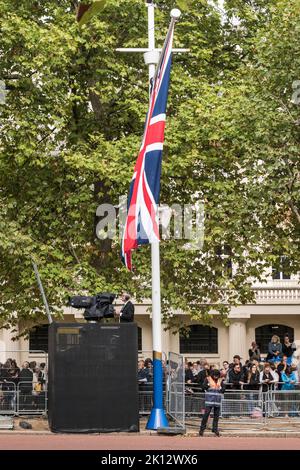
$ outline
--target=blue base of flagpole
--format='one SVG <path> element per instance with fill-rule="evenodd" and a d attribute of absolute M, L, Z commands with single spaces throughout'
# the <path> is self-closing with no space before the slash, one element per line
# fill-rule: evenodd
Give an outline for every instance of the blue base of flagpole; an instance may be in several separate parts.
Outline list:
<path fill-rule="evenodd" d="M 162 428 L 169 427 L 168 419 L 167 418 L 163 406 L 163 374 L 162 363 L 161 359 L 154 359 L 153 362 L 153 407 L 145 429 L 152 430 L 157 430 L 158 428 Z"/>
<path fill-rule="evenodd" d="M 156 430 L 160 428 L 164 428 L 169 427 L 168 419 L 167 418 L 163 409 L 161 408 L 152 408 L 152 410 L 146 426 L 147 431 L 148 430 Z"/>

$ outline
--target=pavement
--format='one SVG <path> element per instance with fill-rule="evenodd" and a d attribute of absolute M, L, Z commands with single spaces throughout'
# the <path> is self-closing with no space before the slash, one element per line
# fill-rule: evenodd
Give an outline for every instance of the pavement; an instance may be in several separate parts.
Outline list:
<path fill-rule="evenodd" d="M 145 430 L 144 422 L 141 423 L 141 433 L 71 434 L 54 434 L 49 429 L 47 419 L 41 418 L 14 418 L 14 430 L 0 430 L 0 450 L 106 450 L 122 450 L 126 451 L 143 450 L 238 450 L 300 450 L 300 425 L 290 425 L 290 429 L 279 429 L 277 420 L 273 429 L 253 429 L 249 428 L 239 429 L 224 429 L 220 426 L 222 437 L 215 437 L 208 428 L 203 438 L 198 436 L 198 428 L 189 426 L 185 435 L 161 435 L 153 431 Z M 24 429 L 20 427 L 20 421 L 26 421 L 31 424 L 32 429 Z"/>
<path fill-rule="evenodd" d="M 126 451 L 141 450 L 261 450 L 300 450 L 300 421 L 275 420 L 270 423 L 259 425 L 255 422 L 252 426 L 248 424 L 220 422 L 221 437 L 217 437 L 208 429 L 203 437 L 198 437 L 198 426 L 189 424 L 184 435 L 163 435 L 153 431 L 149 431 L 145 429 L 146 420 L 141 420 L 141 429 L 139 433 L 66 434 L 57 434 L 50 432 L 47 419 L 42 417 L 28 418 L 14 418 L 12 430 L 0 429 L 0 450 L 122 450 Z M 21 420 L 31 424 L 32 429 L 23 429 L 20 425 Z"/>
<path fill-rule="evenodd" d="M 126 451 L 141 450 L 151 451 L 152 450 L 167 450 L 171 451 L 180 450 L 251 450 L 300 450 L 300 437 L 279 438 L 273 437 L 219 437 L 211 436 L 209 432 L 207 437 L 142 435 L 125 434 L 121 433 L 116 434 L 97 434 L 89 435 L 81 434 L 77 435 L 63 434 L 53 434 L 45 435 L 13 433 L 1 433 L 0 438 L 0 450 L 32 450 L 36 451 L 41 450 L 122 450 Z"/>

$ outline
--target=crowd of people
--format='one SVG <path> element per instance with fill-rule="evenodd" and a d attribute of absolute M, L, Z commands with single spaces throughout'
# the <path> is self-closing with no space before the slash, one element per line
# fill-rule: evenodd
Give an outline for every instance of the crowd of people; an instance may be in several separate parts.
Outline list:
<path fill-rule="evenodd" d="M 292 358 L 296 348 L 295 343 L 291 341 L 288 334 L 286 334 L 282 345 L 278 336 L 274 335 L 269 342 L 267 355 L 263 360 L 259 347 L 256 342 L 252 342 L 248 352 L 248 359 L 242 364 L 242 359 L 239 355 L 235 355 L 231 363 L 225 360 L 221 366 L 214 364 L 209 364 L 206 359 L 200 359 L 194 362 L 185 361 L 185 383 L 187 388 L 198 389 L 198 391 L 205 391 L 204 383 L 214 369 L 220 371 L 220 378 L 225 382 L 225 389 L 242 390 L 259 390 L 266 391 L 270 389 L 289 390 L 296 388 L 299 381 L 299 373 L 298 366 L 292 363 Z M 145 385 L 153 382 L 153 377 L 152 362 L 151 358 L 140 359 L 138 363 L 138 381 L 139 385 Z M 164 382 L 168 381 L 168 364 L 163 360 L 163 372 Z"/>
<path fill-rule="evenodd" d="M 260 392 L 266 392 L 270 390 L 289 391 L 300 389 L 299 363 L 293 362 L 293 355 L 297 348 L 295 344 L 286 333 L 282 343 L 277 335 L 272 336 L 268 345 L 268 352 L 264 358 L 257 343 L 253 341 L 248 351 L 248 357 L 244 363 L 239 355 L 234 356 L 232 362 L 224 360 L 222 365 L 211 364 L 205 359 L 200 359 L 194 362 L 185 361 L 184 368 L 175 362 L 173 367 L 163 361 L 163 375 L 164 383 L 167 384 L 170 378 L 174 378 L 175 382 L 185 381 L 185 390 L 186 394 L 185 409 L 187 413 L 198 412 L 202 416 L 198 435 L 203 436 L 209 417 L 213 412 L 212 432 L 216 435 L 220 435 L 218 425 L 220 413 L 222 395 L 227 391 L 250 391 L 246 394 L 237 392 L 228 394 L 233 400 L 228 401 L 228 409 L 223 408 L 223 416 L 238 415 L 232 407 L 240 408 L 241 414 L 245 415 L 245 409 L 251 417 L 261 417 L 266 411 L 256 405 L 256 401 L 261 406 L 262 401 L 258 399 Z M 153 366 L 151 358 L 138 361 L 138 382 L 141 393 L 142 410 L 150 411 L 151 405 L 151 400 L 147 401 L 151 394 L 153 378 Z M 281 413 L 293 416 L 299 412 L 294 410 L 293 397 L 291 401 L 281 405 Z M 239 400 L 239 396 L 247 401 L 244 407 Z M 236 404 L 234 398 L 238 399 Z"/>
<path fill-rule="evenodd" d="M 4 363 L 0 363 L 0 407 L 4 407 L 10 409 L 14 409 L 16 402 L 16 392 L 19 392 L 19 406 L 24 408 L 37 407 L 43 399 L 47 381 L 47 371 L 45 361 L 38 365 L 35 360 L 31 362 L 25 361 L 20 368 L 15 359 L 9 358 Z"/>
<path fill-rule="evenodd" d="M 219 370 L 221 379 L 224 379 L 225 389 L 242 390 L 257 390 L 262 389 L 263 393 L 271 388 L 281 390 L 292 390 L 298 387 L 299 379 L 299 373 L 298 366 L 292 363 L 293 354 L 296 349 L 295 343 L 291 341 L 287 333 L 284 338 L 282 345 L 278 336 L 274 335 L 271 340 L 268 346 L 268 353 L 264 361 L 261 357 L 261 353 L 257 344 L 253 342 L 249 351 L 249 357 L 243 365 L 242 359 L 239 355 L 235 355 L 232 362 L 224 361 L 221 368 L 214 365 L 210 365 L 205 358 L 196 362 L 187 362 L 185 365 L 185 382 L 188 386 L 197 387 L 201 392 L 205 390 L 205 379 L 210 376 L 212 370 Z"/>
<path fill-rule="evenodd" d="M 201 391 L 205 392 L 204 409 L 199 430 L 199 436 L 203 436 L 206 428 L 208 419 L 211 413 L 213 413 L 212 431 L 216 436 L 220 436 L 218 425 L 221 406 L 221 399 L 226 390 L 246 390 L 250 391 L 247 399 L 247 407 L 252 417 L 257 416 L 253 414 L 255 393 L 259 391 L 266 392 L 273 390 L 292 391 L 299 387 L 299 371 L 297 366 L 293 361 L 293 355 L 296 349 L 295 343 L 291 341 L 288 334 L 285 334 L 283 344 L 280 343 L 280 338 L 276 335 L 273 336 L 268 346 L 268 352 L 265 361 L 262 360 L 259 347 L 254 341 L 249 350 L 249 357 L 243 366 L 240 355 L 234 355 L 232 364 L 225 360 L 219 370 L 214 366 L 209 366 L 208 362 L 204 360 L 199 362 L 186 364 L 185 379 L 187 383 L 196 384 Z M 282 411 L 288 416 L 296 416 L 298 412 L 292 399 Z M 262 410 L 259 408 L 259 415 L 262 415 Z M 238 399 L 238 408 L 241 404 Z"/>
<path fill-rule="evenodd" d="M 180 373 L 185 382 L 187 393 L 207 392 L 210 378 L 218 376 L 224 390 L 248 390 L 265 392 L 271 389 L 276 390 L 294 390 L 300 388 L 299 367 L 292 362 L 293 354 L 296 349 L 295 344 L 286 333 L 282 344 L 278 336 L 274 335 L 269 342 L 267 356 L 263 359 L 258 345 L 254 341 L 248 351 L 249 357 L 244 363 L 239 355 L 234 356 L 232 362 L 224 360 L 222 365 L 209 364 L 206 359 L 200 359 L 195 362 L 186 362 Z M 25 361 L 20 368 L 15 359 L 8 358 L 4 364 L 0 363 L 0 405 L 8 402 L 13 405 L 16 398 L 16 391 L 22 396 L 21 404 L 31 400 L 31 397 L 42 396 L 47 384 L 47 369 L 45 361 L 38 364 L 34 361 L 30 362 Z M 146 391 L 152 387 L 153 379 L 153 363 L 150 357 L 138 361 L 138 382 L 141 391 Z M 163 360 L 163 376 L 164 384 L 167 384 L 169 377 L 169 370 L 167 362 Z M 175 374 L 179 373 L 179 368 Z"/>
<path fill-rule="evenodd" d="M 138 365 L 138 381 L 139 385 L 141 385 L 153 382 L 153 368 L 152 359 L 150 358 L 146 358 L 145 360 L 141 359 L 139 360 Z"/>
<path fill-rule="evenodd" d="M 29 362 L 27 361 L 24 362 L 21 367 L 18 367 L 16 360 L 9 357 L 4 364 L 0 363 L 0 382 L 2 390 L 6 383 L 8 388 L 10 383 L 16 386 L 20 383 L 20 386 L 26 384 L 26 389 L 30 385 L 32 390 L 32 383 L 40 383 L 40 389 L 43 390 L 46 383 L 46 364 L 47 363 L 43 362 L 38 365 L 36 361 Z"/>

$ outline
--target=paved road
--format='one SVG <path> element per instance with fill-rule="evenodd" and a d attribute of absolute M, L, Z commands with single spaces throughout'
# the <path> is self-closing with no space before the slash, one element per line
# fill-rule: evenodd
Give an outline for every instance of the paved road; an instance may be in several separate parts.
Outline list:
<path fill-rule="evenodd" d="M 238 450 L 300 450 L 300 438 L 278 438 L 246 437 L 187 437 L 182 436 L 126 435 L 121 434 L 117 435 L 40 435 L 34 434 L 29 435 L 23 434 L 0 434 L 0 450 L 174 450 Z"/>

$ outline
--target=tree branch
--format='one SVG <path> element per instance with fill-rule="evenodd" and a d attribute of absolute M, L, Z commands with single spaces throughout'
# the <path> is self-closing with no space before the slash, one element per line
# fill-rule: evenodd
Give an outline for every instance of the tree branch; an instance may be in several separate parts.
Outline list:
<path fill-rule="evenodd" d="M 289 203 L 289 205 L 294 214 L 295 215 L 298 222 L 300 225 L 300 213 L 298 209 L 292 200 L 290 200 Z"/>
<path fill-rule="evenodd" d="M 50 132 L 43 137 L 38 141 L 38 145 L 39 144 L 49 137 L 49 136 L 53 134 L 53 133 L 56 129 L 57 127 L 55 126 L 54 128 L 50 130 Z"/>
<path fill-rule="evenodd" d="M 296 180 L 299 179 L 299 173 L 293 174 L 290 168 L 288 166 L 288 171 L 292 178 L 289 182 L 288 185 L 288 191 L 290 195 L 290 200 L 288 203 L 298 222 L 300 225 L 300 212 L 298 208 L 295 204 L 292 198 L 292 192 L 293 186 Z"/>
<path fill-rule="evenodd" d="M 74 257 L 78 265 L 79 263 L 80 265 L 80 261 L 78 257 L 72 244 L 70 240 L 68 240 L 68 245 L 71 253 Z"/>

